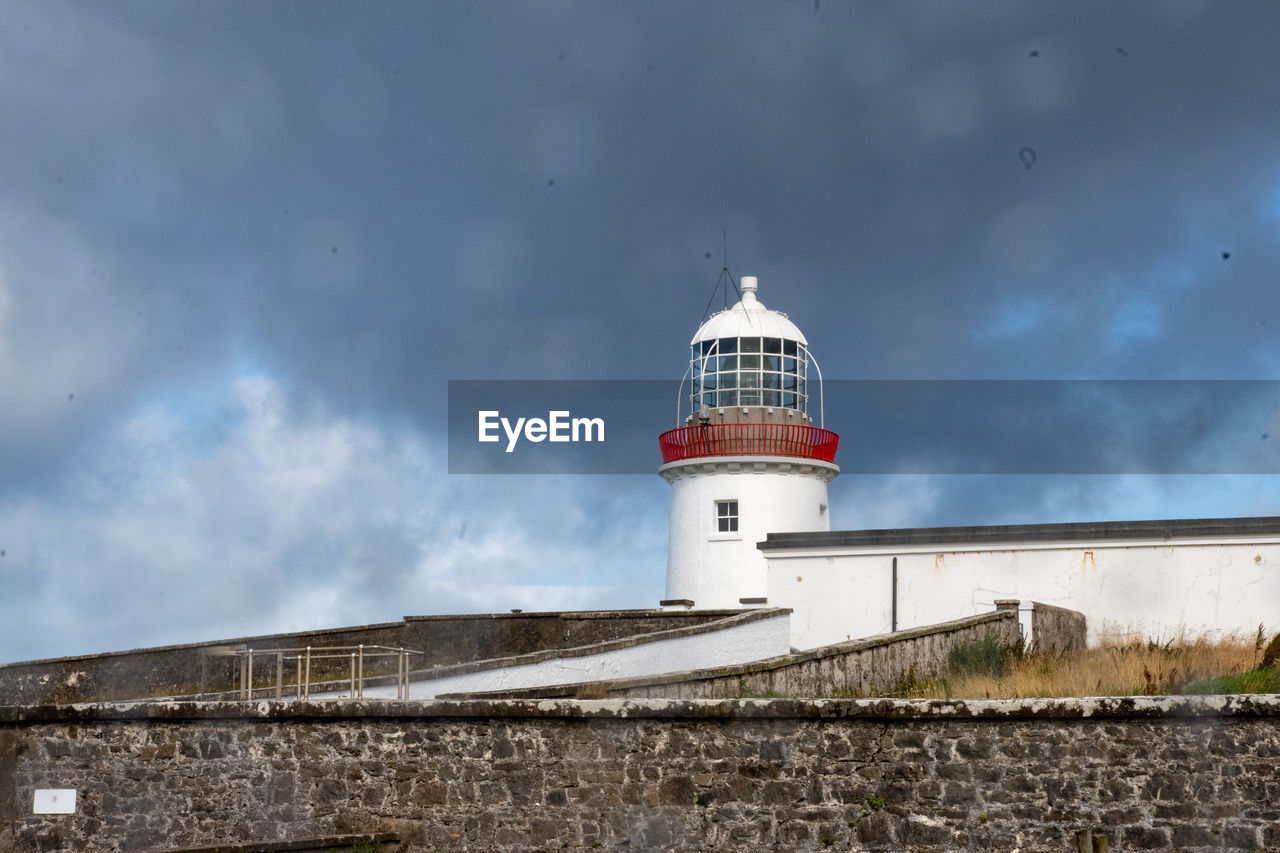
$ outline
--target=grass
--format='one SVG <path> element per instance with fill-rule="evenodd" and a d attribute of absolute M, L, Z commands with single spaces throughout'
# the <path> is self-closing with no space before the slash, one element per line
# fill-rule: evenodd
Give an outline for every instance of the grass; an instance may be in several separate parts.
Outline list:
<path fill-rule="evenodd" d="M 1185 685 L 1182 692 L 1186 694 L 1210 695 L 1215 694 L 1266 693 L 1280 693 L 1280 669 L 1273 665 L 1269 667 L 1256 669 L 1243 673 L 1202 680 Z"/>
<path fill-rule="evenodd" d="M 1144 638 L 1134 632 L 1114 631 L 1104 636 L 1099 647 L 1058 654 L 1023 653 L 1019 646 L 1011 646 L 990 635 L 983 641 L 959 647 L 950 654 L 945 676 L 929 681 L 906 680 L 893 695 L 909 698 L 1018 698 L 1280 692 L 1280 663 L 1264 662 L 1263 647 L 1267 640 L 1260 627 L 1256 636 L 1208 634 L 1193 636 L 1183 632 L 1169 638 Z"/>

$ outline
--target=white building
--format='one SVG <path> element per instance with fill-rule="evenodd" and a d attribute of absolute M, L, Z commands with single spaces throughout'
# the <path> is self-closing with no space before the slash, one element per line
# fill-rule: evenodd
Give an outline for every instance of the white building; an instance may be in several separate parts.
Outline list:
<path fill-rule="evenodd" d="M 715 314 L 697 330 L 690 344 L 688 415 L 684 425 L 659 437 L 664 462 L 658 472 L 673 486 L 665 607 L 721 608 L 764 604 L 768 596 L 766 561 L 755 545 L 771 531 L 829 531 L 827 485 L 840 471 L 833 461 L 838 436 L 812 423 L 810 403 L 821 394 L 820 379 L 812 383 L 806 338 L 784 313 L 767 309 L 756 297 L 757 279 L 743 276 L 741 300 L 730 309 Z"/>
<path fill-rule="evenodd" d="M 1219 630 L 1252 634 L 1261 623 L 1274 632 L 1280 619 L 1280 518 L 1267 517 L 793 533 L 772 533 L 759 546 L 767 558 L 769 604 L 792 608 L 792 645 L 809 648 L 850 639 L 930 624 L 990 610 L 998 599 L 1038 601 L 1079 611 L 1087 616 L 1091 645 L 1109 627 L 1141 631 L 1144 636 L 1169 638 L 1184 629 L 1193 634 Z"/>
<path fill-rule="evenodd" d="M 997 599 L 1037 601 L 1084 612 L 1092 643 L 1110 626 L 1166 637 L 1181 630 L 1252 632 L 1262 623 L 1274 632 L 1280 613 L 1280 517 L 857 531 L 830 531 L 826 484 L 836 477 L 836 434 L 812 423 L 814 402 L 821 413 L 821 379 L 803 333 L 782 313 L 768 309 L 756 299 L 757 280 L 743 277 L 741 302 L 704 322 L 691 341 L 689 412 L 685 425 L 660 436 L 664 463 L 658 471 L 673 487 L 665 607 L 716 608 L 764 605 L 791 608 L 791 646 L 803 649 L 950 620 L 992 610 Z"/>

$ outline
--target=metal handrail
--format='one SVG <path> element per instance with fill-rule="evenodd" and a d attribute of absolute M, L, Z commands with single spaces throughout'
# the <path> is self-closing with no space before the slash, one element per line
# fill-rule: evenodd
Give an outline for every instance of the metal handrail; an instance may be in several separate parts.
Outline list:
<path fill-rule="evenodd" d="M 275 699 L 283 700 L 283 672 L 285 659 L 291 657 L 296 661 L 296 699 L 300 701 L 309 699 L 311 687 L 311 661 L 316 660 L 350 659 L 350 699 L 364 699 L 364 663 L 366 658 L 384 658 L 393 656 L 397 658 L 397 700 L 409 698 L 409 654 L 423 655 L 423 651 L 397 647 L 361 644 L 353 646 L 304 647 L 290 648 L 215 650 L 207 652 L 211 656 L 236 657 L 240 659 L 237 674 L 236 697 L 246 701 L 253 699 L 254 656 L 276 656 Z"/>
<path fill-rule="evenodd" d="M 742 455 L 768 455 L 811 459 L 833 463 L 838 444 L 838 434 L 823 428 L 796 424 L 745 423 L 724 423 L 681 427 L 663 433 L 658 439 L 664 463 L 703 457 Z"/>

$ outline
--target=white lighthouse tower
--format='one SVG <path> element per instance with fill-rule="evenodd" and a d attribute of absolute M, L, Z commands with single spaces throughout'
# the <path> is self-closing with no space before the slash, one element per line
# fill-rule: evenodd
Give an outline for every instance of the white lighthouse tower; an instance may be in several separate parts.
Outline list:
<path fill-rule="evenodd" d="M 672 497 L 665 607 L 730 608 L 767 604 L 767 563 L 756 546 L 770 532 L 829 531 L 827 484 L 840 472 L 834 461 L 838 435 L 812 423 L 809 404 L 816 401 L 821 414 L 821 375 L 813 361 L 815 377 L 810 379 L 811 359 L 804 334 L 783 313 L 766 308 L 756 297 L 757 278 L 741 278 L 741 302 L 708 318 L 691 340 L 689 412 L 683 425 L 660 436 L 663 463 L 658 472 L 672 487 Z"/>

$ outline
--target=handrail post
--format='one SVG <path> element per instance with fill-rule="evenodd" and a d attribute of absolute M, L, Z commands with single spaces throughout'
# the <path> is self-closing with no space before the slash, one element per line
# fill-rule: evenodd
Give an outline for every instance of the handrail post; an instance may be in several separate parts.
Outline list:
<path fill-rule="evenodd" d="M 247 658 L 247 668 L 246 691 L 245 700 L 252 700 L 253 680 L 253 649 L 249 648 Z"/>
<path fill-rule="evenodd" d="M 279 701 L 282 699 L 283 673 L 283 668 L 284 652 L 277 652 L 276 683 L 276 700 Z"/>
<path fill-rule="evenodd" d="M 295 655 L 296 661 L 296 697 L 299 702 L 302 698 L 302 688 L 303 684 L 302 669 L 302 655 Z"/>
<path fill-rule="evenodd" d="M 305 691 L 304 698 L 309 700 L 310 676 L 311 646 L 307 645 L 306 650 L 305 673 Z"/>
<path fill-rule="evenodd" d="M 364 651 L 363 653 L 364 645 L 359 643 L 359 669 L 358 688 L 359 694 L 358 698 L 363 699 L 363 681 L 364 677 L 363 673 Z"/>
<path fill-rule="evenodd" d="M 356 698 L 356 655 L 353 651 L 350 655 L 350 691 L 349 698 L 353 700 Z"/>

